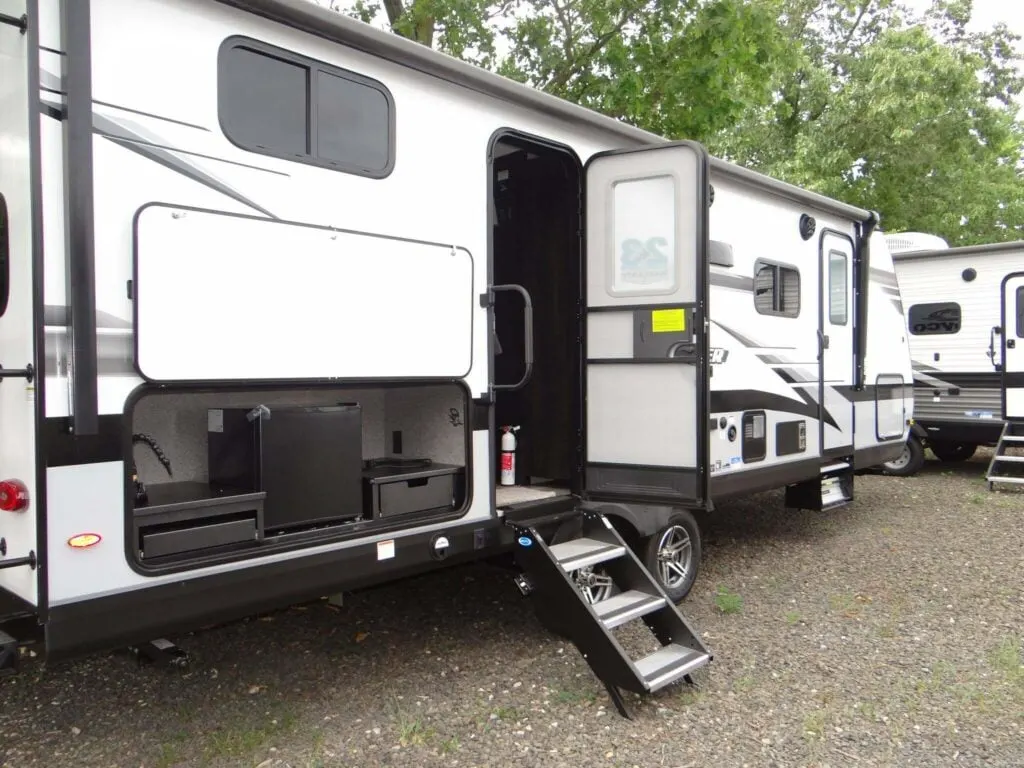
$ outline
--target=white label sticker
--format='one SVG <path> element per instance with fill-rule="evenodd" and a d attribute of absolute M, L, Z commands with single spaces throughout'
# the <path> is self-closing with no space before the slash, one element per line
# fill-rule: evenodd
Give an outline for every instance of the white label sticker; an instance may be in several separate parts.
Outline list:
<path fill-rule="evenodd" d="M 208 412 L 208 432 L 222 433 L 224 428 L 223 425 L 223 410 L 219 409 L 210 409 Z"/>
<path fill-rule="evenodd" d="M 377 560 L 383 560 L 390 559 L 395 557 L 395 541 L 393 540 L 383 541 L 377 543 Z"/>

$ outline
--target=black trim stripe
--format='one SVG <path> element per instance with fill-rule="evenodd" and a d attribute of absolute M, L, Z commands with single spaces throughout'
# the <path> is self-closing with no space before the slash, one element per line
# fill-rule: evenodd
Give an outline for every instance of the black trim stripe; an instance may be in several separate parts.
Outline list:
<path fill-rule="evenodd" d="M 771 410 L 805 416 L 816 421 L 820 418 L 818 404 L 808 399 L 800 401 L 772 393 L 763 392 L 759 390 L 711 390 L 711 413 L 715 414 L 753 410 Z"/>

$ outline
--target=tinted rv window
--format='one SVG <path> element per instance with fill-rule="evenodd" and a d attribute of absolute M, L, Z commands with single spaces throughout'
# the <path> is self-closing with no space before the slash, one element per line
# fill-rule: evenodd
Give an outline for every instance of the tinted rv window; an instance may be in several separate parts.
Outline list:
<path fill-rule="evenodd" d="M 910 333 L 914 335 L 931 335 L 954 334 L 959 332 L 961 325 L 961 309 L 958 303 L 952 302 L 945 302 L 941 303 L 917 304 L 909 308 L 908 324 Z"/>
<path fill-rule="evenodd" d="M 223 60 L 220 83 L 220 111 L 224 131 L 232 140 L 244 146 L 277 154 L 304 155 L 308 153 L 308 69 L 243 47 L 236 47 L 229 50 Z"/>
<path fill-rule="evenodd" d="M 317 101 L 317 154 L 323 160 L 364 167 L 378 172 L 386 170 L 390 158 L 388 144 L 389 106 L 387 98 L 380 90 L 349 79 L 320 72 L 318 78 Z"/>
<path fill-rule="evenodd" d="M 5 313 L 8 305 L 10 284 L 10 251 L 9 228 L 9 216 L 6 202 L 2 194 L 0 194 L 0 317 Z"/>
<path fill-rule="evenodd" d="M 829 315 L 830 323 L 837 325 L 846 325 L 847 321 L 847 255 L 834 251 L 829 253 Z"/>
<path fill-rule="evenodd" d="M 754 299 L 756 311 L 762 314 L 790 317 L 798 317 L 800 309 L 800 280 L 798 271 L 781 265 L 763 264 L 756 271 L 754 283 Z"/>
<path fill-rule="evenodd" d="M 383 178 L 389 174 L 394 162 L 394 109 L 391 95 L 382 84 L 359 75 L 244 38 L 231 38 L 222 45 L 219 65 L 218 106 L 222 130 L 232 142 L 246 150 L 375 178 Z"/>

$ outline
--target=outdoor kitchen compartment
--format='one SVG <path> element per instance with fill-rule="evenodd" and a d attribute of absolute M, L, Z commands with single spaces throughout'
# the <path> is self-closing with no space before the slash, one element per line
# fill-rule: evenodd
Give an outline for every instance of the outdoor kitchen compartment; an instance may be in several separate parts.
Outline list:
<path fill-rule="evenodd" d="M 373 518 L 391 517 L 412 513 L 455 509 L 461 500 L 464 471 L 462 466 L 437 463 L 426 460 L 379 459 L 369 461 L 363 471 L 365 516 Z"/>
<path fill-rule="evenodd" d="M 362 514 L 362 421 L 360 408 L 356 403 L 330 406 L 286 406 L 212 409 L 208 411 L 208 450 L 210 483 L 214 488 L 264 492 L 263 531 L 272 531 L 354 519 Z"/>

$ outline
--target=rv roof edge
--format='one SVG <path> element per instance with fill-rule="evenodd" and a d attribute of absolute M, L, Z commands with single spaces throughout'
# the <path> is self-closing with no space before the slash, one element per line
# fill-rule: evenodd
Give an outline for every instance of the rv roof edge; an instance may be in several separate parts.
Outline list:
<path fill-rule="evenodd" d="M 893 253 L 893 259 L 897 261 L 906 261 L 922 259 L 928 259 L 988 254 L 1024 249 L 1024 239 L 1004 242 L 955 247 L 947 249 L 915 251 Z"/>
<path fill-rule="evenodd" d="M 381 30 L 340 13 L 315 5 L 307 0 L 219 0 L 219 1 L 288 25 L 464 87 L 532 108 L 554 116 L 583 123 L 618 136 L 636 145 L 648 145 L 667 141 L 664 137 L 614 119 L 467 63 L 392 33 Z M 809 205 L 822 211 L 863 221 L 871 216 L 868 211 L 789 184 L 718 158 L 711 158 L 712 172 L 728 176 L 742 183 Z"/>

